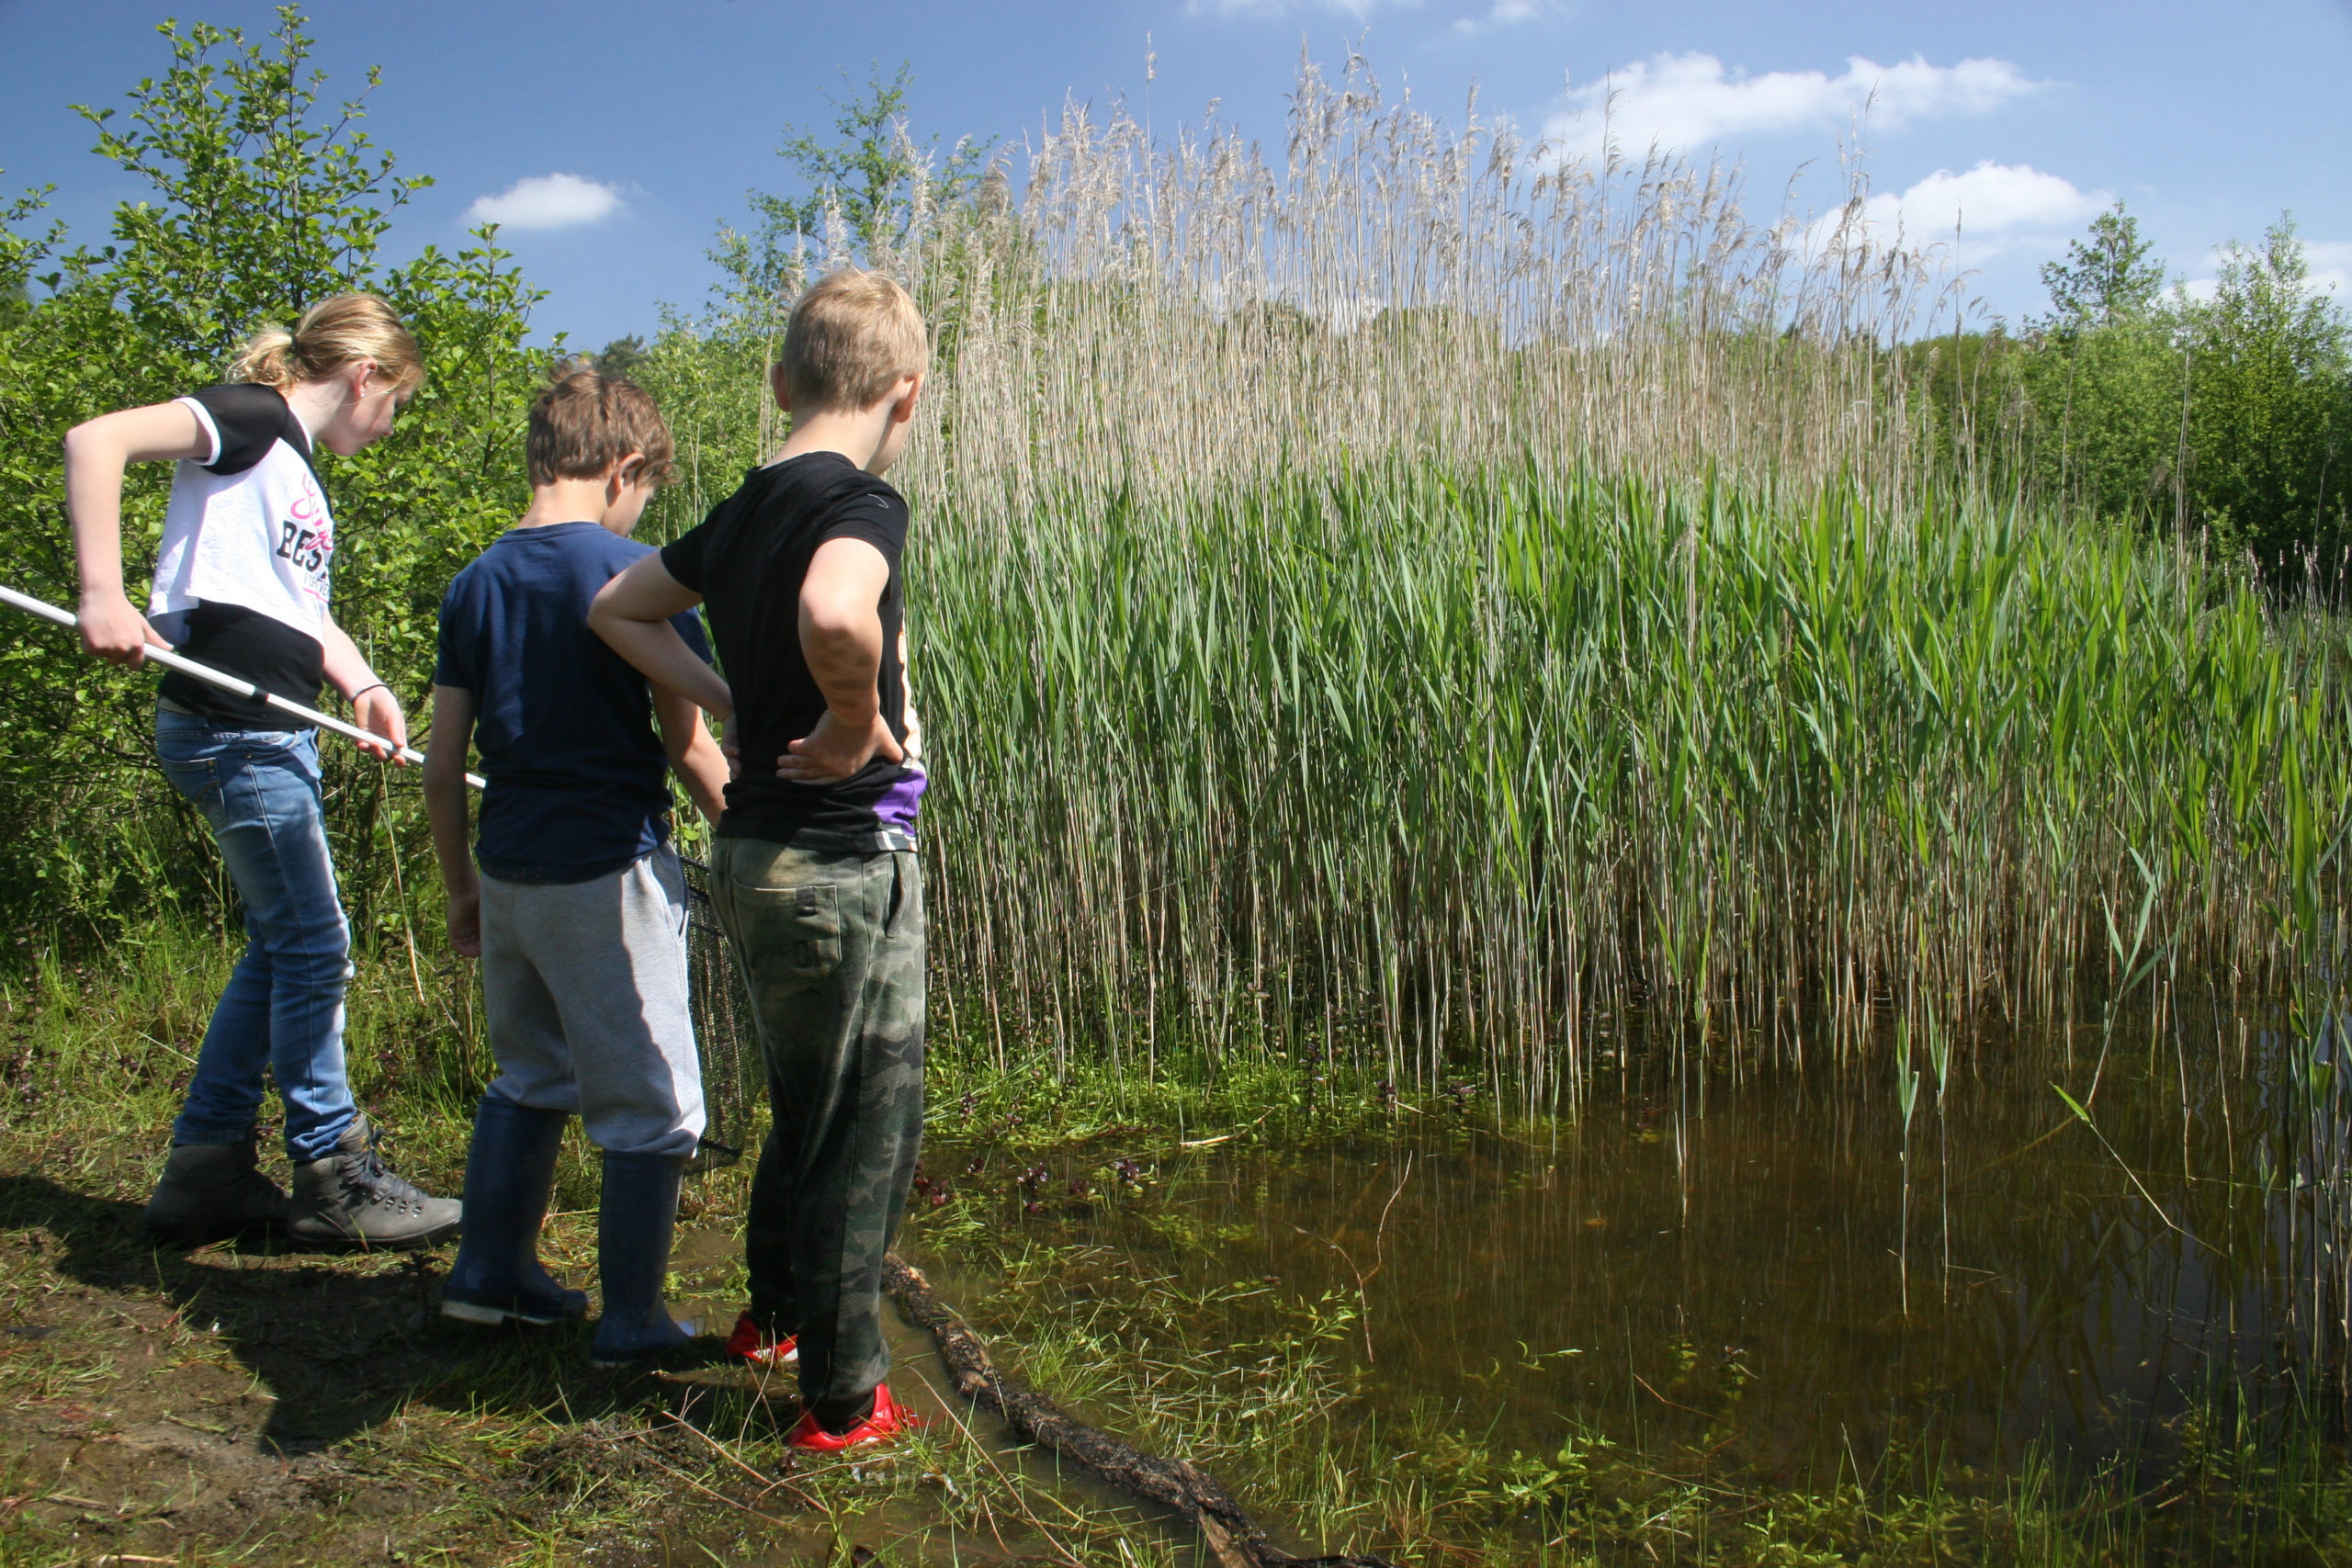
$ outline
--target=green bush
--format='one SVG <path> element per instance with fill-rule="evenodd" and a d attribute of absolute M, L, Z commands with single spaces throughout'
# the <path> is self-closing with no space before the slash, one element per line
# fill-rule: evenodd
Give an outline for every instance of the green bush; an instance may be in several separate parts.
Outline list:
<path fill-rule="evenodd" d="M 2081 521 L 2118 523 L 2145 534 L 2176 535 L 2225 557 L 2246 559 L 2273 584 L 2339 587 L 2352 544 L 2352 495 L 2343 481 L 2352 453 L 2352 317 L 2312 288 L 2291 220 L 2282 217 L 2257 246 L 2226 245 L 2212 295 L 2200 299 L 2167 279 L 2120 204 L 2042 272 L 2052 309 L 2016 339 L 1996 331 L 1920 342 L 1904 351 L 1921 366 L 1939 463 L 1978 486 L 2021 489 Z"/>
<path fill-rule="evenodd" d="M 2226 247 L 2213 299 L 2182 308 L 2188 389 L 2189 481 L 2203 522 L 2226 547 L 2249 554 L 2272 571 L 2295 576 L 2307 561 L 2330 581 L 2340 576 L 2352 533 L 2345 471 L 2352 450 L 2352 328 L 2340 308 L 2309 289 L 2307 267 L 2291 222 L 2282 217 L 2256 248 L 2233 243 Z"/>
<path fill-rule="evenodd" d="M 152 186 L 152 197 L 119 208 L 109 244 L 64 250 L 61 234 L 28 232 L 40 196 L 15 204 L 0 252 L 0 570 L 11 585 L 70 606 L 75 595 L 58 440 L 72 424 L 114 409 L 161 400 L 218 379 L 247 333 L 343 288 L 381 292 L 412 325 L 427 356 L 429 378 L 390 437 L 356 457 L 319 457 L 339 529 L 335 612 L 417 716 L 424 712 L 438 596 L 454 570 L 506 525 L 522 503 L 521 420 L 546 358 L 523 344 L 537 299 L 487 230 L 454 256 L 433 247 L 396 268 L 378 262 L 393 214 L 425 180 L 406 178 L 354 128 L 360 104 L 322 117 L 303 18 L 289 6 L 266 40 L 209 26 L 162 27 L 171 67 L 130 91 L 127 130 L 107 109 L 84 109 L 98 132 L 97 152 Z M 0 655 L 0 919 L 12 925 L 105 927 L 163 901 L 212 898 L 218 885 L 209 840 L 152 767 L 152 676 L 94 664 L 62 630 L 17 623 Z M 356 925 L 365 932 L 407 920 L 399 859 L 423 845 L 413 790 L 352 755 L 330 749 L 330 821 Z M 171 476 L 165 464 L 135 467 L 124 492 L 126 578 L 135 596 L 152 569 Z"/>

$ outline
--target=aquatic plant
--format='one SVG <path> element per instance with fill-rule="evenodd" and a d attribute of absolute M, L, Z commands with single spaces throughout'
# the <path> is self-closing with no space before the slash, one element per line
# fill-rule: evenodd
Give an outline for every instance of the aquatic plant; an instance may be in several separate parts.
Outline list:
<path fill-rule="evenodd" d="M 737 288 L 702 321 L 677 319 L 632 370 L 658 392 L 680 435 L 687 483 L 655 513 L 654 531 L 697 518 L 781 433 L 759 371 L 802 281 L 850 260 L 883 266 L 909 282 L 933 321 L 940 356 L 900 479 L 958 531 L 995 530 L 1042 506 L 1092 514 L 1117 502 L 1157 512 L 1182 498 L 1402 459 L 1573 470 L 1857 479 L 1887 499 L 1916 491 L 1930 456 L 1900 343 L 1960 298 L 1944 245 L 1887 235 L 1863 220 L 1869 184 L 1855 164 L 1832 211 L 1758 209 L 1737 167 L 1679 156 L 1531 140 L 1471 100 L 1458 123 L 1406 96 L 1390 98 L 1360 55 L 1334 75 L 1302 58 L 1280 149 L 1269 150 L 1216 115 L 1159 140 L 1127 105 L 1070 104 L 1028 149 L 1016 192 L 1012 149 L 976 184 L 962 166 L 944 172 L 902 131 L 886 231 L 839 215 L 814 232 L 727 237 Z"/>
<path fill-rule="evenodd" d="M 1984 503 L 1934 494 L 1897 514 L 1845 485 L 1802 492 L 1398 467 L 1158 508 L 1056 502 L 980 533 L 943 521 L 920 557 L 915 678 L 934 749 L 934 1004 L 949 1033 L 1004 1063 L 1038 1048 L 1150 1074 L 1168 1054 L 1330 1046 L 1370 1076 L 1433 1087 L 1453 1065 L 1476 1066 L 1538 1109 L 1567 1098 L 1637 1015 L 1653 1032 L 1792 1058 L 1866 1042 L 1884 1004 L 1968 1031 L 1988 1017 L 2068 1015 L 2082 983 L 2259 987 L 2293 972 L 2295 909 L 2315 899 L 2348 801 L 2340 631 L 2317 613 L 2278 612 L 2220 567 Z"/>
<path fill-rule="evenodd" d="M 1283 144 L 1261 149 L 1216 119 L 1157 141 L 1127 109 L 1071 107 L 1027 153 L 954 197 L 908 142 L 888 233 L 838 224 L 743 273 L 761 281 L 707 321 L 664 335 L 639 367 L 679 423 L 690 472 L 652 531 L 688 524 L 778 434 L 757 374 L 796 278 L 857 254 L 906 277 L 934 321 L 941 355 L 903 478 L 920 518 L 910 566 L 916 693 L 933 747 L 935 998 L 947 1036 L 1005 1066 L 1039 1050 L 1154 1075 L 1170 1057 L 1309 1050 L 1420 1089 L 1469 1068 L 1539 1110 L 1577 1094 L 1601 1025 L 1798 1054 L 1800 1018 L 1841 1050 L 1868 1035 L 1880 999 L 1924 1022 L 2072 1007 L 2078 983 L 2276 976 L 2293 958 L 2281 911 L 2318 888 L 2347 779 L 2325 737 L 2342 718 L 2332 621 L 2265 604 L 2227 566 L 2069 526 L 1938 455 L 1908 340 L 1958 299 L 1935 246 L 1890 241 L 1863 223 L 1860 175 L 1835 212 L 1757 211 L 1736 170 L 1526 143 L 1507 123 L 1389 99 L 1356 58 L 1335 76 L 1303 62 Z M 2139 934 L 2120 970 L 2103 936 L 2137 908 Z"/>

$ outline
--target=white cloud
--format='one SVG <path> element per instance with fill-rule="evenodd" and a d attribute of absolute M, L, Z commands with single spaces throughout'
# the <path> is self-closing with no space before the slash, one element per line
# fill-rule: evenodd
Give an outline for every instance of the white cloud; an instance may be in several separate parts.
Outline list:
<path fill-rule="evenodd" d="M 1729 71 L 1717 56 L 1695 53 L 1660 55 L 1631 64 L 1566 96 L 1565 108 L 1546 123 L 1545 135 L 1567 152 L 1597 157 L 1605 137 L 1636 156 L 1655 145 L 1669 150 L 1698 148 L 1740 134 L 1841 125 L 1868 110 L 1872 124 L 1887 128 L 1937 113 L 1984 113 L 2040 85 L 2006 61 L 1974 57 L 1948 67 L 1929 64 L 1920 56 L 1886 67 L 1859 56 L 1849 58 L 1845 73 L 1776 72 L 1750 78 Z"/>
<path fill-rule="evenodd" d="M 2309 283 L 2315 292 L 2332 295 L 2339 303 L 2352 305 L 2352 242 L 2303 242 L 2304 258 L 2311 268 Z"/>
<path fill-rule="evenodd" d="M 1566 0 L 1490 0 L 1482 15 L 1464 16 L 1453 24 L 1458 32 L 1476 33 L 1497 28 L 1510 27 L 1566 13 Z"/>
<path fill-rule="evenodd" d="M 1900 243 L 1909 249 L 1956 244 L 1958 258 L 1973 263 L 2017 243 L 2045 237 L 2052 242 L 2111 201 L 2111 192 L 2081 190 L 2065 178 L 2024 165 L 2007 165 L 1986 160 L 1962 173 L 1940 169 L 1901 192 L 1875 194 L 1865 200 L 1861 220 L 1870 244 L 1883 247 Z M 1816 245 L 1826 243 L 1838 228 L 1843 214 L 1830 214 L 1815 222 L 1810 236 Z"/>
<path fill-rule="evenodd" d="M 517 230 L 553 230 L 595 223 L 622 209 L 623 201 L 617 188 L 563 173 L 523 178 L 503 192 L 479 197 L 466 211 L 469 224 L 492 223 Z"/>

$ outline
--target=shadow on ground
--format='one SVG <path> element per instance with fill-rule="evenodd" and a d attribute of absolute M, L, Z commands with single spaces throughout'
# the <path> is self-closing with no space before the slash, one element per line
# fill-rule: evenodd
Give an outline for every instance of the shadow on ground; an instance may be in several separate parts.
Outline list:
<path fill-rule="evenodd" d="M 154 1247 L 142 1233 L 139 1203 L 77 1193 L 40 1174 L 0 1175 L 0 1232 L 44 1233 L 57 1251 L 50 1267 L 101 1292 L 130 1292 L 167 1300 L 186 1329 L 216 1338 L 259 1381 L 271 1406 L 258 1438 L 277 1452 L 305 1453 L 353 1438 L 420 1398 L 453 1410 L 559 1417 L 577 1422 L 653 1406 L 691 1404 L 691 1387 L 639 1372 L 599 1372 L 585 1361 L 585 1327 L 487 1330 L 446 1320 L 436 1312 L 438 1286 L 449 1249 L 405 1254 L 290 1253 L 276 1243 L 226 1243 L 191 1252 Z M 683 1364 L 715 1360 L 715 1339 Z"/>
<path fill-rule="evenodd" d="M 712 1365 L 718 1341 L 657 1371 L 601 1371 L 586 1359 L 586 1327 L 482 1329 L 440 1317 L 436 1292 L 450 1249 L 417 1255 L 295 1253 L 267 1243 L 181 1251 L 152 1246 L 140 1225 L 141 1202 L 67 1187 L 51 1147 L 0 1176 L 0 1563 L 210 1560 L 216 1551 L 249 1563 L 385 1561 L 425 1550 L 457 1562 L 508 1562 L 518 1540 L 596 1540 L 599 1562 L 618 1568 L 675 1561 L 666 1538 L 682 1528 L 723 1542 L 752 1516 L 713 1490 L 711 1430 L 723 1405 L 729 1433 L 794 1419 L 797 1403 Z"/>

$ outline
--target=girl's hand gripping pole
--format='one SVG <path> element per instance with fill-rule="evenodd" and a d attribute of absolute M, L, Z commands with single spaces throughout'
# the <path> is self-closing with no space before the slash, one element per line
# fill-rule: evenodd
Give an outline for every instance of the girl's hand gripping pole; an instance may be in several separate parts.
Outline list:
<path fill-rule="evenodd" d="M 238 695 L 254 700 L 377 750 L 394 750 L 386 739 L 371 731 L 259 689 L 249 682 L 182 656 L 171 649 L 150 644 L 144 651 L 147 660 Z M 5 586 L 0 586 L 0 603 L 68 627 L 78 626 L 76 615 Z M 425 757 L 413 748 L 400 747 L 395 753 L 402 762 L 422 763 Z M 465 776 L 469 784 L 478 789 L 484 787 L 484 779 L 469 772 Z"/>

